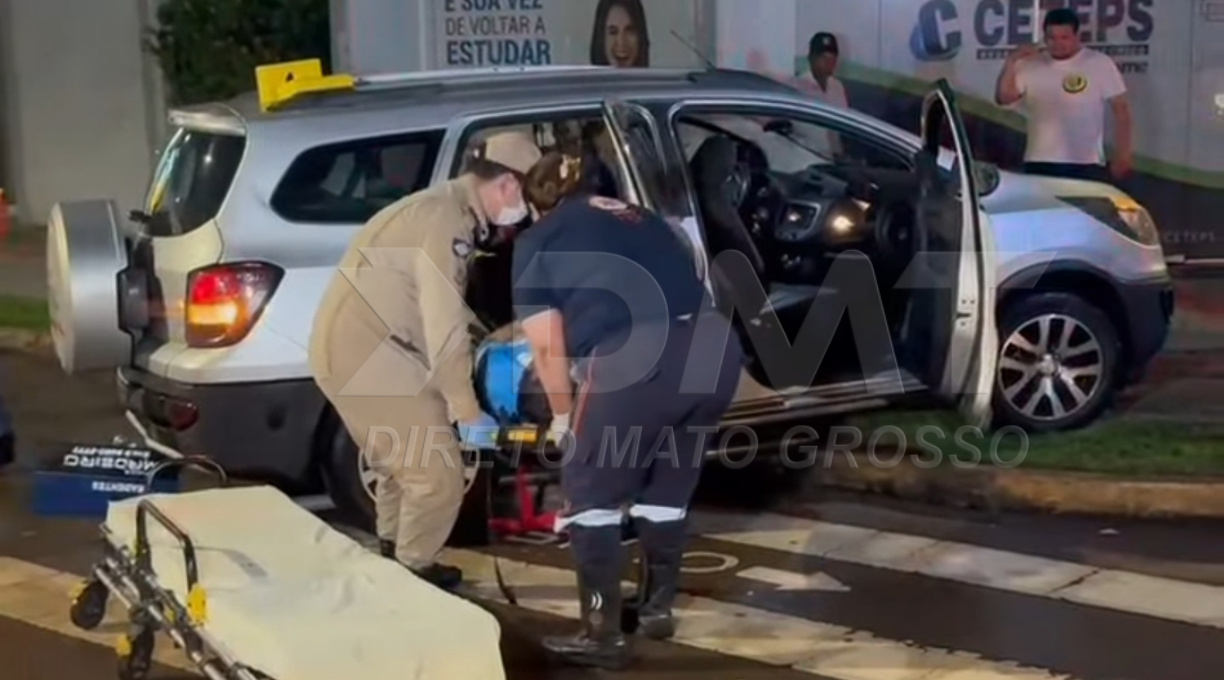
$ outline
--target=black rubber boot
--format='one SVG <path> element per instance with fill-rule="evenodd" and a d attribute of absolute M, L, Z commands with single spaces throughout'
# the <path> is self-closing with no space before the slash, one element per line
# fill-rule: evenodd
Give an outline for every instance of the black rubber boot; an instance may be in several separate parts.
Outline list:
<path fill-rule="evenodd" d="M 463 572 L 458 567 L 434 563 L 424 567 L 411 569 L 420 578 L 443 590 L 451 591 L 459 587 L 463 580 Z"/>
<path fill-rule="evenodd" d="M 650 639 L 665 640 L 675 635 L 675 629 L 672 608 L 677 593 L 686 538 L 686 523 L 682 521 L 659 523 L 635 518 L 643 554 L 642 582 L 636 614 L 638 631 Z"/>
<path fill-rule="evenodd" d="M 455 589 L 462 583 L 463 577 L 462 571 L 455 567 L 435 563 L 424 567 L 409 569 L 418 577 L 444 590 L 450 591 Z M 386 559 L 396 560 L 396 546 L 394 541 L 379 539 L 379 554 Z"/>
<path fill-rule="evenodd" d="M 620 587 L 624 553 L 621 543 L 621 526 L 587 527 L 571 526 L 569 530 L 571 547 L 576 560 L 581 616 L 581 630 L 575 635 L 544 638 L 542 645 L 550 653 L 571 664 L 614 670 L 623 670 L 632 662 L 632 653 L 629 643 L 621 629 L 623 598 Z"/>

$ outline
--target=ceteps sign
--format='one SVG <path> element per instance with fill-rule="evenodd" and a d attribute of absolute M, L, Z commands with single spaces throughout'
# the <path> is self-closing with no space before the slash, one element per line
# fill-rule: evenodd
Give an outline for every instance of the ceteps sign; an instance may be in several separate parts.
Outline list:
<path fill-rule="evenodd" d="M 919 6 L 909 40 L 910 51 L 917 60 L 927 62 L 969 58 L 980 61 L 1003 60 L 1016 46 L 1039 41 L 1041 19 L 1050 9 L 1067 8 L 1074 10 L 1081 21 L 1081 37 L 1085 43 L 1118 59 L 1124 71 L 1145 72 L 1148 44 L 1155 27 L 1155 18 L 1152 11 L 1154 0 L 928 0 Z M 966 48 L 972 49 L 972 54 L 966 55 Z"/>

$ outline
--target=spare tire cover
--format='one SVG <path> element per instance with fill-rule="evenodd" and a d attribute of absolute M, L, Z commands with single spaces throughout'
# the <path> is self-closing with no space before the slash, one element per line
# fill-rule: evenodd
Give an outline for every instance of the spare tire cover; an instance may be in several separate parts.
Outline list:
<path fill-rule="evenodd" d="M 67 373 L 113 367 L 124 362 L 130 351 L 130 338 L 119 328 L 116 275 L 127 266 L 127 252 L 115 204 L 105 199 L 55 204 L 51 212 L 47 232 L 47 252 L 48 301 L 52 338 L 60 364 Z"/>
<path fill-rule="evenodd" d="M 477 396 L 485 412 L 504 424 L 514 425 L 525 424 L 547 424 L 551 419 L 551 411 L 534 370 L 531 350 L 526 341 L 521 338 L 507 341 L 490 339 L 483 342 L 477 350 L 475 363 L 476 387 Z"/>

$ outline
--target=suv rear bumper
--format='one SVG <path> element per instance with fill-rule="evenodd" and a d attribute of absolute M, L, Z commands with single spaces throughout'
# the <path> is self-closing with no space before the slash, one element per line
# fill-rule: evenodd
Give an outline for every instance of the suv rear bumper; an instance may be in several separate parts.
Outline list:
<path fill-rule="evenodd" d="M 120 401 L 139 420 L 152 440 L 185 454 L 207 455 L 236 477 L 275 484 L 289 493 L 315 493 L 321 489 L 318 472 L 312 465 L 316 430 L 327 401 L 312 380 L 226 384 L 188 384 L 168 379 L 128 365 L 117 370 L 117 382 Z"/>

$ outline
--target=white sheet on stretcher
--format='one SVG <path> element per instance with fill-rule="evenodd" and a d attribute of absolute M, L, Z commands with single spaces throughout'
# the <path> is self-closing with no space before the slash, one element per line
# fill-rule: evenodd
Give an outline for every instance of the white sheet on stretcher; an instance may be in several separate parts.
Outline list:
<path fill-rule="evenodd" d="M 277 680 L 502 680 L 505 676 L 499 649 L 500 628 L 496 618 L 478 606 L 427 584 L 402 566 L 372 553 L 300 507 L 274 488 L 259 486 L 146 496 L 190 537 L 195 545 L 199 581 L 207 595 L 207 616 L 201 627 L 232 659 Z M 161 586 L 172 591 L 180 604 L 188 601 L 183 551 L 174 538 L 150 517 L 148 529 L 153 552 L 153 569 Z M 137 498 L 111 503 L 105 524 L 119 545 L 135 546 Z"/>

